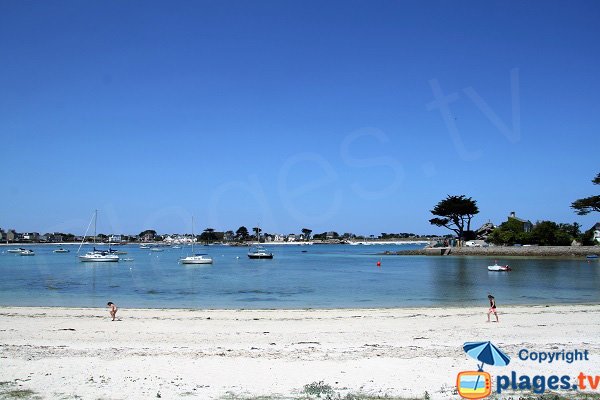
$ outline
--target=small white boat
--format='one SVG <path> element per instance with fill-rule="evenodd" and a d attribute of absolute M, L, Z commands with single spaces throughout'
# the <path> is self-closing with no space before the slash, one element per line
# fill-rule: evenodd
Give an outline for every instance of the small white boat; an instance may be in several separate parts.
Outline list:
<path fill-rule="evenodd" d="M 193 240 L 191 244 L 192 248 L 192 255 L 181 258 L 179 261 L 182 264 L 212 264 L 214 260 L 205 253 L 197 254 L 193 254 L 194 248 L 194 243 Z M 194 238 L 194 219 L 192 216 L 192 238 Z"/>
<path fill-rule="evenodd" d="M 505 272 L 512 271 L 512 268 L 508 265 L 506 265 L 502 266 L 497 264 L 497 262 L 493 265 L 491 265 L 487 267 L 488 269 L 488 271 Z"/>
<path fill-rule="evenodd" d="M 132 258 L 123 258 L 122 261 L 126 262 L 130 262 L 135 260 Z"/>
<path fill-rule="evenodd" d="M 33 250 L 27 249 L 25 249 L 20 252 L 21 257 L 22 256 L 34 256 L 35 254 Z"/>
<path fill-rule="evenodd" d="M 185 257 L 179 260 L 181 264 L 211 264 L 213 263 L 213 259 L 206 254 L 196 254 L 194 255 Z"/>
<path fill-rule="evenodd" d="M 61 247 L 61 248 L 53 250 L 53 253 L 69 253 L 70 251 L 71 250 L 65 249 Z"/>
<path fill-rule="evenodd" d="M 142 249 L 148 249 L 151 248 L 147 245 L 140 245 L 139 248 Z"/>
<path fill-rule="evenodd" d="M 79 257 L 80 261 L 85 262 L 117 262 L 120 260 L 118 255 L 103 251 L 92 251 L 80 256 Z"/>
<path fill-rule="evenodd" d="M 273 257 L 273 253 L 267 251 L 264 247 L 260 246 L 258 246 L 253 250 L 251 249 L 248 253 L 248 257 L 251 259 L 272 259 Z"/>
<path fill-rule="evenodd" d="M 26 249 L 22 248 L 18 248 L 16 249 L 11 249 L 7 250 L 7 253 L 12 253 L 19 254 L 21 253 Z"/>
<path fill-rule="evenodd" d="M 164 250 L 164 248 L 156 247 L 154 247 L 149 249 L 152 251 L 155 252 L 163 252 Z"/>
<path fill-rule="evenodd" d="M 181 246 L 177 245 L 175 245 L 170 248 L 177 249 L 181 249 Z"/>

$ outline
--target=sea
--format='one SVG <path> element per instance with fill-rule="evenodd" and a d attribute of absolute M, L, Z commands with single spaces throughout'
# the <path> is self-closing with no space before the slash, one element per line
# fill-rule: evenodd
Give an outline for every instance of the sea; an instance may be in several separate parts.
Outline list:
<path fill-rule="evenodd" d="M 66 246 L 71 252 L 63 254 L 55 253 L 56 245 L 21 246 L 35 250 L 35 256 L 23 256 L 7 252 L 12 246 L 0 246 L 0 306 L 15 306 L 104 307 L 109 300 L 126 308 L 245 309 L 298 309 L 487 306 L 487 294 L 495 295 L 499 310 L 505 304 L 545 305 L 600 302 L 600 262 L 583 258 L 553 259 L 543 258 L 507 258 L 440 256 L 393 256 L 380 253 L 421 248 L 421 244 L 389 245 L 291 245 L 265 246 L 275 254 L 273 259 L 250 260 L 247 256 L 248 248 L 218 245 L 195 246 L 195 252 L 208 253 L 215 261 L 210 265 L 183 265 L 178 262 L 180 258 L 191 254 L 191 248 L 185 245 L 180 249 L 166 248 L 161 253 L 133 246 L 119 246 L 118 250 L 126 252 L 118 263 L 82 263 L 77 258 L 77 246 Z M 497 262 L 501 265 L 508 264 L 514 269 L 510 272 L 489 272 L 486 267 Z M 84 246 L 81 251 L 90 250 Z"/>

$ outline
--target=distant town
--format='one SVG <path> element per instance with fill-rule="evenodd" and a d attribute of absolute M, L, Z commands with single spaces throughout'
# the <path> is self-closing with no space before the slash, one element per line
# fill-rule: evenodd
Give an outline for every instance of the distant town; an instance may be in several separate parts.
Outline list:
<path fill-rule="evenodd" d="M 169 234 L 158 234 L 154 229 L 145 230 L 136 235 L 116 234 L 109 235 L 100 233 L 95 236 L 79 236 L 69 233 L 56 232 L 43 234 L 36 232 L 17 232 L 13 229 L 4 230 L 0 228 L 0 244 L 52 243 L 110 243 L 115 245 L 133 243 L 151 243 L 168 245 L 190 243 L 217 243 L 235 245 L 260 242 L 267 244 L 301 243 L 330 244 L 366 242 L 428 242 L 432 244 L 456 246 L 455 245 L 477 246 L 500 245 L 539 245 L 544 246 L 595 245 L 600 244 L 600 222 L 582 231 L 581 226 L 576 223 L 570 224 L 560 224 L 549 221 L 539 221 L 535 223 L 516 216 L 516 212 L 511 212 L 504 223 L 496 225 L 489 221 L 476 230 L 467 230 L 458 235 L 454 234 L 440 235 L 435 234 L 423 235 L 412 233 L 381 233 L 377 235 L 360 235 L 330 231 L 314 234 L 311 229 L 303 228 L 300 233 L 278 234 L 268 233 L 257 227 L 251 229 L 241 226 L 235 231 L 217 231 L 212 228 L 207 228 L 199 235 L 173 233 Z"/>
<path fill-rule="evenodd" d="M 159 234 L 154 230 L 145 230 L 136 235 L 116 234 L 109 235 L 100 233 L 95 236 L 80 236 L 69 233 L 56 232 L 50 233 L 28 232 L 18 232 L 13 229 L 4 230 L 0 228 L 0 239 L 2 243 L 13 244 L 41 243 L 100 242 L 116 244 L 139 243 L 151 243 L 178 244 L 195 242 L 204 243 L 242 244 L 246 242 L 257 242 L 257 229 L 262 243 L 297 243 L 308 242 L 339 243 L 355 241 L 430 241 L 452 236 L 426 235 L 419 235 L 412 233 L 382 233 L 378 235 L 356 235 L 352 233 L 340 233 L 332 231 L 312 235 L 312 230 L 304 228 L 301 233 L 278 234 L 266 233 L 258 228 L 253 228 L 251 233 L 246 227 L 242 226 L 234 232 L 230 230 L 223 232 L 208 228 L 198 235 L 173 233 L 169 234 Z"/>

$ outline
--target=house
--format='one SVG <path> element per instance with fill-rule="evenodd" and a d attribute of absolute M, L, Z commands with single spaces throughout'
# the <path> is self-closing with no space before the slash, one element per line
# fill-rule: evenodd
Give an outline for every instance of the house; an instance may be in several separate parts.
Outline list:
<path fill-rule="evenodd" d="M 49 243 L 50 242 L 59 243 L 64 241 L 64 239 L 63 234 L 55 232 L 56 233 L 49 234 L 51 233 L 46 234 Z"/>
<path fill-rule="evenodd" d="M 118 243 L 122 242 L 122 238 L 121 235 L 111 235 L 108 240 L 112 243 Z"/>
<path fill-rule="evenodd" d="M 296 235 L 294 234 L 289 234 L 287 237 L 287 241 L 290 242 L 295 242 L 296 240 Z"/>
<path fill-rule="evenodd" d="M 592 241 L 598 243 L 600 243 L 600 222 L 598 223 L 597 223 L 592 227 L 593 231 L 593 236 Z"/>
<path fill-rule="evenodd" d="M 151 242 L 155 240 L 156 234 L 153 232 L 145 232 L 140 238 L 142 242 Z"/>
<path fill-rule="evenodd" d="M 526 220 L 516 217 L 516 214 L 513 210 L 508 217 L 508 218 L 507 222 L 513 220 L 518 221 L 522 226 L 523 232 L 529 232 L 533 229 L 533 225 L 530 220 Z"/>
<path fill-rule="evenodd" d="M 275 234 L 273 238 L 273 242 L 284 242 L 285 240 L 285 236 L 280 234 Z"/>
<path fill-rule="evenodd" d="M 491 233 L 495 228 L 494 224 L 489 221 L 485 223 L 475 232 L 476 235 L 476 239 L 482 240 L 486 240 Z"/>
<path fill-rule="evenodd" d="M 18 240 L 20 235 L 13 229 L 9 229 L 6 233 L 6 241 L 10 242 L 14 242 Z"/>
<path fill-rule="evenodd" d="M 22 237 L 23 240 L 26 241 L 35 242 L 39 241 L 40 234 L 36 232 L 30 232 L 28 233 L 24 233 Z"/>
<path fill-rule="evenodd" d="M 0 241 L 4 242 L 5 240 L 6 242 L 6 232 L 5 234 L 4 230 L 0 229 Z"/>
<path fill-rule="evenodd" d="M 328 240 L 337 239 L 339 238 L 339 234 L 338 233 L 333 231 L 330 231 L 326 233 L 326 239 Z"/>

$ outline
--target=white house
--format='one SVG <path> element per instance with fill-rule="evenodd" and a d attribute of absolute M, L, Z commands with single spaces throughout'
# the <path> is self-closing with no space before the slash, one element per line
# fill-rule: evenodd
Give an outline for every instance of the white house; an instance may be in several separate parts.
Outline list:
<path fill-rule="evenodd" d="M 285 240 L 285 236 L 280 234 L 275 234 L 273 240 L 273 242 L 284 242 Z"/>
<path fill-rule="evenodd" d="M 593 228 L 593 241 L 600 243 L 600 222 L 598 223 L 596 223 Z"/>

